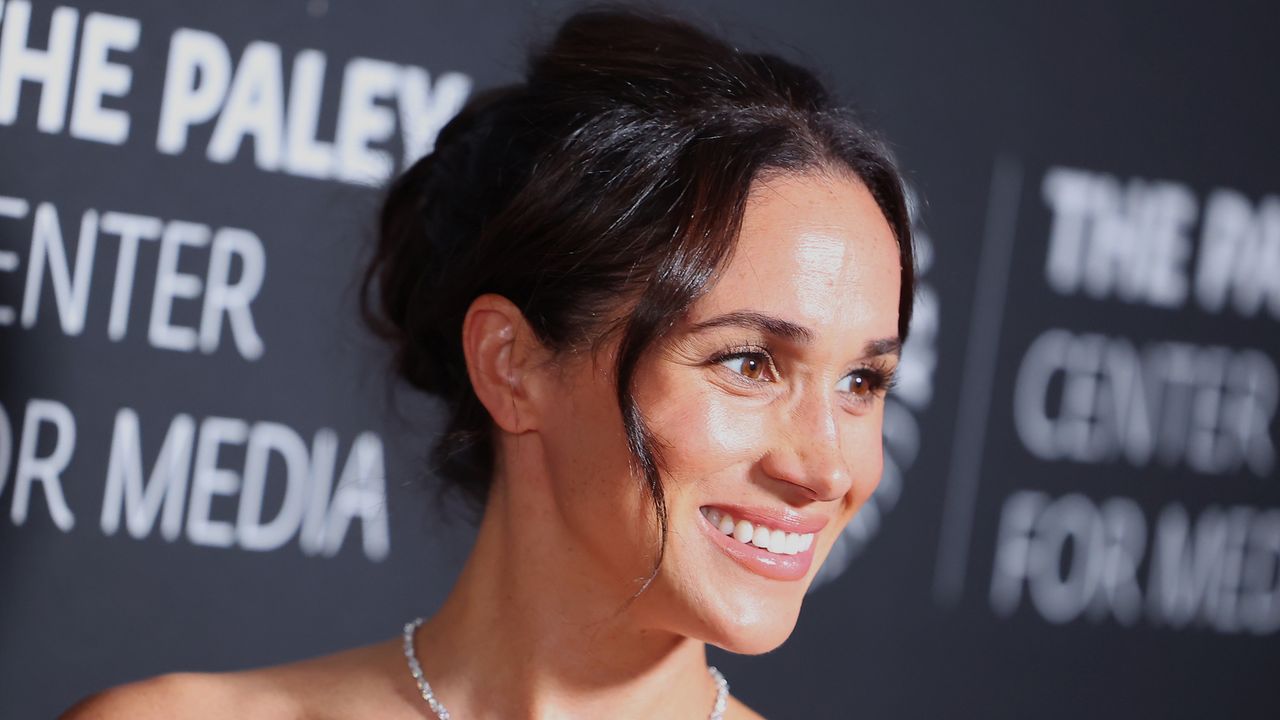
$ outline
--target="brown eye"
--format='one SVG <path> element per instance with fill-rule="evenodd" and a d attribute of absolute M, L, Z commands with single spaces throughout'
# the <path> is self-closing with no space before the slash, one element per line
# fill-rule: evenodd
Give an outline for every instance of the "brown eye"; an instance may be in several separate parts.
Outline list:
<path fill-rule="evenodd" d="M 734 372 L 748 379 L 761 381 L 768 380 L 769 367 L 767 358 L 761 353 L 744 353 L 723 359 L 719 363 Z"/>
<path fill-rule="evenodd" d="M 876 388 L 875 379 L 865 369 L 853 372 L 846 376 L 839 385 L 839 389 L 843 391 L 859 397 L 865 397 L 871 394 Z"/>

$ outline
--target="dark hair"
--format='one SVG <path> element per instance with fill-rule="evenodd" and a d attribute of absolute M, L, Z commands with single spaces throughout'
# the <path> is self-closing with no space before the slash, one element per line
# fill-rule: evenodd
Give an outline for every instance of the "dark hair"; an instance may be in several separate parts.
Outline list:
<path fill-rule="evenodd" d="M 545 50 L 533 54 L 525 82 L 476 95 L 441 132 L 435 148 L 392 183 L 381 212 L 379 239 L 361 286 L 365 319 L 394 346 L 397 372 L 412 385 L 446 400 L 452 417 L 433 457 L 440 475 L 483 506 L 494 469 L 491 419 L 470 386 L 461 345 L 461 325 L 471 302 L 482 293 L 498 293 L 519 307 L 542 342 L 557 352 L 619 333 L 615 382 L 628 444 L 654 506 L 665 548 L 667 524 L 659 449 L 631 395 L 632 378 L 643 350 L 666 335 L 731 257 L 751 183 L 765 173 L 816 171 L 850 174 L 867 186 L 897 238 L 902 268 L 898 333 L 905 340 L 912 309 L 914 266 L 907 206 L 899 174 L 885 146 L 848 111 L 836 106 L 813 74 L 773 55 L 745 53 L 679 20 L 617 8 L 584 10 L 566 20 Z"/>

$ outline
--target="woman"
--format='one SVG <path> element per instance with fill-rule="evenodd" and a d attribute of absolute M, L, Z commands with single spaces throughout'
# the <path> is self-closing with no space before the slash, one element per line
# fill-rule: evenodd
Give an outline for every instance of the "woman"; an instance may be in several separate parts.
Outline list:
<path fill-rule="evenodd" d="M 545 50 L 533 57 L 526 83 L 478 96 L 441 134 L 437 148 L 395 182 L 384 205 L 379 242 L 365 278 L 366 313 L 395 349 L 398 372 L 412 385 L 447 401 L 452 420 L 436 454 L 439 475 L 484 508 L 476 545 L 445 605 L 425 623 L 408 623 L 402 638 L 294 664 L 229 674 L 166 676 L 110 691 L 71 711 L 70 718 L 279 717 L 477 718 L 576 717 L 752 718 L 757 715 L 724 691 L 727 684 L 705 661 L 707 642 L 737 653 L 763 653 L 783 643 L 793 629 L 806 588 L 842 528 L 873 491 L 881 474 L 883 404 L 908 327 L 914 278 L 910 234 L 900 178 L 882 145 L 829 100 L 814 76 L 776 57 L 742 53 L 676 20 L 597 9 L 570 18 Z"/>

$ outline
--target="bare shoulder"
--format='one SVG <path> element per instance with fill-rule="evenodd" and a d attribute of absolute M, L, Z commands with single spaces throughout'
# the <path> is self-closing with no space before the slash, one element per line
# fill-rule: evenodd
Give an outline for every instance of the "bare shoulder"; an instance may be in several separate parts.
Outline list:
<path fill-rule="evenodd" d="M 734 720 L 765 720 L 762 716 L 743 703 L 737 698 L 731 695 L 728 699 L 725 716 Z"/>
<path fill-rule="evenodd" d="M 92 695 L 68 710 L 60 720 L 189 720 L 243 719 L 248 720 L 288 720 L 370 716 L 396 718 L 414 706 L 407 672 L 395 673 L 395 649 L 385 642 L 285 664 L 228 673 L 173 673 L 123 685 Z"/>
<path fill-rule="evenodd" d="M 84 699 L 63 714 L 60 720 L 108 720 L 125 719 L 148 720 L 166 718 L 185 720 L 189 718 L 286 717 L 290 710 L 285 698 L 275 695 L 247 680 L 242 674 L 188 673 L 171 673 L 114 687 Z"/>

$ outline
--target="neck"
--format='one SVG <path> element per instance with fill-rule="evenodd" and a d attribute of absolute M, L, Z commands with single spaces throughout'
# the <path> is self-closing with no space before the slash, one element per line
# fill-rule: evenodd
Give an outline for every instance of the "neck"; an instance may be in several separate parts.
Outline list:
<path fill-rule="evenodd" d="M 576 547 L 534 479 L 522 478 L 513 483 L 500 470 L 479 530 L 476 543 L 459 579 L 440 611 L 425 624 L 417 636 L 420 662 L 437 696 L 458 720 L 485 718 L 617 717 L 619 708 L 628 708 L 628 715 L 671 717 L 674 709 L 688 708 L 688 717 L 706 717 L 716 694 L 707 668 L 703 642 L 646 625 L 639 610 L 644 596 L 634 604 L 628 602 L 635 588 L 604 575 L 587 548 Z"/>

